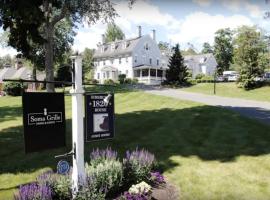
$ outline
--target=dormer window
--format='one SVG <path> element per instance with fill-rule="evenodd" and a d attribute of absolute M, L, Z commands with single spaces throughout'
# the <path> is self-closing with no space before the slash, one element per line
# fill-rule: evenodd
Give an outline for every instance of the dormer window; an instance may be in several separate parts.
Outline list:
<path fill-rule="evenodd" d="M 144 46 L 144 48 L 146 51 L 150 50 L 149 44 L 147 42 Z"/>
<path fill-rule="evenodd" d="M 115 50 L 115 43 L 112 43 L 111 45 L 111 49 L 112 51 Z"/>

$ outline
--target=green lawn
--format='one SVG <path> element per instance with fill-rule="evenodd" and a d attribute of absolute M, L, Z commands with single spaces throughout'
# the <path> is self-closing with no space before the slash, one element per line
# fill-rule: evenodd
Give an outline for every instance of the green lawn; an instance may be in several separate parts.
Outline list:
<path fill-rule="evenodd" d="M 230 111 L 220 108 L 207 106 L 200 104 L 137 92 L 118 92 L 116 96 L 116 137 L 112 140 L 88 143 L 85 148 L 87 160 L 90 151 L 95 147 L 102 147 L 111 146 L 123 155 L 125 150 L 140 147 L 146 148 L 155 154 L 166 177 L 181 189 L 181 199 L 185 200 L 189 199 L 214 200 L 220 199 L 237 200 L 246 199 L 263 200 L 270 199 L 270 127 L 240 116 Z M 18 185 L 33 181 L 38 174 L 49 168 L 55 169 L 57 161 L 54 155 L 69 151 L 70 147 L 25 155 L 24 151 L 21 115 L 21 97 L 1 97 L 0 102 L 0 156 L 1 160 L 0 171 L 0 200 L 6 200 L 11 199 L 14 192 Z M 70 146 L 70 140 L 71 117 L 70 97 L 66 97 L 68 140 Z"/>
<path fill-rule="evenodd" d="M 220 96 L 229 97 L 240 98 L 252 100 L 263 101 L 270 102 L 270 86 L 267 86 L 252 90 L 246 91 L 244 89 L 240 88 L 237 87 L 236 83 L 217 83 L 216 86 L 216 95 Z M 190 92 L 202 93 L 204 94 L 213 95 L 214 88 L 214 84 L 212 83 L 201 83 L 193 86 L 181 89 L 182 90 Z"/>

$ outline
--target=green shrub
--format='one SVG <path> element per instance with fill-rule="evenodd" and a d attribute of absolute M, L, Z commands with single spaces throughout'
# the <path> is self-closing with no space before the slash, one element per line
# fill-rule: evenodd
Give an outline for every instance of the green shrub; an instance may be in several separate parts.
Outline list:
<path fill-rule="evenodd" d="M 131 82 L 131 84 L 137 84 L 138 83 L 138 79 L 137 78 L 133 78 Z"/>
<path fill-rule="evenodd" d="M 200 73 L 195 76 L 196 81 L 198 79 L 202 79 L 205 75 L 206 74 Z"/>
<path fill-rule="evenodd" d="M 118 79 L 120 84 L 123 84 L 126 78 L 126 75 L 124 74 L 120 74 L 119 76 L 118 74 Z"/>
<path fill-rule="evenodd" d="M 98 84 L 99 82 L 99 81 L 95 79 L 91 79 L 90 82 L 92 84 Z"/>
<path fill-rule="evenodd" d="M 115 195 L 119 191 L 122 186 L 123 174 L 123 170 L 122 163 L 118 160 L 116 151 L 111 150 L 111 148 L 108 148 L 104 150 L 97 149 L 93 151 L 90 155 L 90 160 L 89 164 L 86 164 L 86 172 L 87 176 L 92 177 L 93 183 L 94 181 L 97 188 L 97 189 L 104 188 L 106 189 L 106 195 L 110 197 Z"/>
<path fill-rule="evenodd" d="M 150 175 L 151 170 L 155 167 L 155 159 L 154 155 L 143 149 L 141 150 L 136 149 L 136 150 L 131 152 L 127 151 L 126 156 L 123 161 L 124 177 L 124 183 L 125 185 L 129 185 L 136 184 L 142 181 L 148 180 Z"/>
<path fill-rule="evenodd" d="M 132 83 L 132 79 L 130 78 L 125 78 L 124 83 L 127 84 L 131 84 Z"/>
<path fill-rule="evenodd" d="M 196 85 L 198 80 L 194 79 L 193 79 L 189 77 L 188 79 L 187 77 L 187 84 L 190 85 Z"/>
<path fill-rule="evenodd" d="M 71 182 L 71 177 L 68 175 L 62 175 L 56 174 L 51 171 L 49 171 L 42 174 L 37 178 L 37 183 L 38 181 L 39 185 L 44 185 L 48 186 L 52 189 L 53 193 L 53 199 L 62 200 L 68 200 L 72 198 L 72 194 L 71 187 L 72 187 Z"/>
<path fill-rule="evenodd" d="M 111 79 L 106 79 L 104 82 L 104 84 L 108 84 L 108 85 L 116 83 Z"/>
<path fill-rule="evenodd" d="M 263 86 L 265 84 L 261 81 L 257 81 L 253 78 L 255 77 L 253 77 L 248 79 L 243 79 L 239 82 L 238 83 L 238 87 L 245 88 L 243 89 L 248 90 L 258 88 Z"/>
<path fill-rule="evenodd" d="M 18 82 L 8 82 L 4 84 L 4 88 L 3 90 L 8 94 L 6 95 L 16 96 L 20 96 L 22 93 L 22 89 L 24 89 L 24 87 L 22 83 Z"/>
<path fill-rule="evenodd" d="M 204 76 L 201 78 L 201 82 L 204 83 L 209 83 L 214 82 L 214 78 L 211 76 Z"/>
<path fill-rule="evenodd" d="M 97 189 L 97 187 L 95 183 L 91 177 L 86 177 L 86 181 L 84 183 L 80 184 L 78 191 L 73 199 L 76 200 L 105 200 L 105 194 L 103 190 L 101 190 Z"/>

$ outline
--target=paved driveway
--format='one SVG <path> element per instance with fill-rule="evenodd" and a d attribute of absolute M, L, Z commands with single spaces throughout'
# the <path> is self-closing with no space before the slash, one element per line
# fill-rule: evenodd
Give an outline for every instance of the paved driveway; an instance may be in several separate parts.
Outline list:
<path fill-rule="evenodd" d="M 208 105 L 225 107 L 226 108 L 236 111 L 245 116 L 256 119 L 264 123 L 266 123 L 270 125 L 270 103 L 266 102 L 261 102 L 257 101 L 247 100 L 237 98 L 219 97 L 221 96 L 206 95 L 197 93 L 185 92 L 178 89 L 166 89 L 150 88 L 145 90 L 145 92 L 153 94 L 171 97 L 179 99 L 188 100 L 201 103 Z"/>

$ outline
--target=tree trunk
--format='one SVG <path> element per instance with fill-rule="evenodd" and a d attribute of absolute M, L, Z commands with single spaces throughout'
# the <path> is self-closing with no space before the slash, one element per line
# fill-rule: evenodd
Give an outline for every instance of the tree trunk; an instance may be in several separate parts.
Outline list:
<path fill-rule="evenodd" d="M 53 60 L 53 26 L 51 23 L 47 23 L 45 28 L 46 30 L 46 40 L 47 40 L 45 44 L 45 65 L 46 77 L 46 81 L 54 81 L 54 77 Z M 47 92 L 55 92 L 55 88 L 53 83 L 48 83 L 47 82 L 46 87 Z"/>
<path fill-rule="evenodd" d="M 34 64 L 32 74 L 33 78 L 32 76 L 33 80 L 37 80 L 36 71 L 36 67 Z M 35 92 L 37 84 L 35 83 L 31 83 L 33 84 L 33 88 L 32 88 Z"/>

